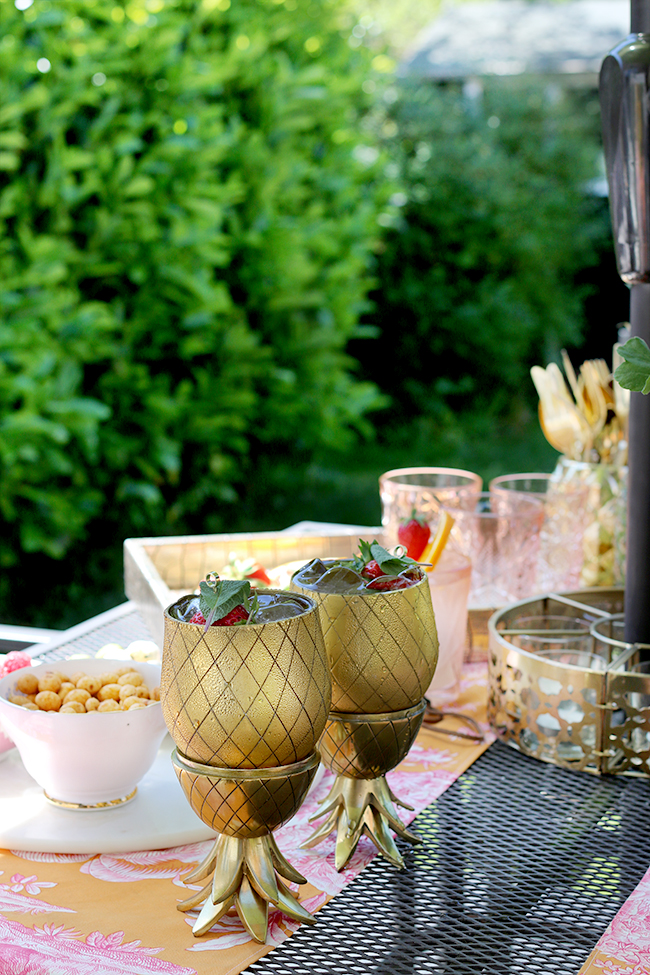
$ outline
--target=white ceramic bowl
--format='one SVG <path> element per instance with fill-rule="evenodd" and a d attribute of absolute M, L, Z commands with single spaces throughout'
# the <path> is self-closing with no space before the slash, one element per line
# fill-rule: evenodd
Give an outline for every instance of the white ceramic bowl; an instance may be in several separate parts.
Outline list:
<path fill-rule="evenodd" d="M 132 794 L 138 782 L 152 765 L 166 730 L 159 701 L 136 710 L 82 714 L 64 714 L 29 710 L 8 701 L 19 675 L 32 672 L 39 676 L 53 670 L 69 675 L 79 671 L 94 676 L 125 666 L 125 661 L 88 658 L 47 663 L 17 671 L 0 680 L 0 723 L 4 731 L 15 743 L 27 771 L 45 791 L 46 795 L 59 803 L 75 806 L 106 808 L 102 804 L 119 804 Z M 133 662 L 132 667 L 141 674 L 150 690 L 160 685 L 160 664 Z"/>
<path fill-rule="evenodd" d="M 0 760 L 5 757 L 7 753 L 15 747 L 13 741 L 0 729 Z"/>

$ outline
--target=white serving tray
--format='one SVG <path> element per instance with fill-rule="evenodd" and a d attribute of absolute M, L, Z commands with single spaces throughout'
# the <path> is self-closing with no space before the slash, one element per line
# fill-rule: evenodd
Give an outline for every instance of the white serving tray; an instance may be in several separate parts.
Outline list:
<path fill-rule="evenodd" d="M 135 798 L 125 805 L 106 810 L 77 811 L 55 808 L 44 798 L 43 791 L 25 770 L 17 750 L 8 751 L 0 765 L 0 848 L 34 852 L 98 854 L 161 849 L 212 839 L 215 833 L 206 827 L 192 811 L 177 780 L 170 758 L 173 744 L 168 734 L 163 741 L 153 766 L 140 782 Z"/>

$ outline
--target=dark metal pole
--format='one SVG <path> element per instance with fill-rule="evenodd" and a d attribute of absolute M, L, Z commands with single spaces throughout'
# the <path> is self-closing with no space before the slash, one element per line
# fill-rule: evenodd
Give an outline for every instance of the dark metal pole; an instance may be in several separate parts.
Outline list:
<path fill-rule="evenodd" d="M 631 33 L 650 33 L 650 3 L 646 0 L 631 0 Z"/>
<path fill-rule="evenodd" d="M 610 205 L 618 270 L 622 280 L 631 287 L 630 317 L 631 334 L 640 336 L 650 343 L 650 0 L 631 0 L 631 35 L 614 48 L 605 59 L 601 70 L 600 89 L 604 146 L 610 194 Z M 632 392 L 630 405 L 625 624 L 625 641 L 650 644 L 650 396 Z"/>
<path fill-rule="evenodd" d="M 625 640 L 631 643 L 650 643 L 650 399 L 636 392 L 630 398 L 629 437 L 629 483 L 628 492 Z M 637 335 L 650 344 L 650 284 L 631 285 L 630 306 L 631 336 Z M 650 0 L 631 0 L 631 34 L 650 33 Z"/>
<path fill-rule="evenodd" d="M 625 641 L 632 643 L 650 643 L 650 397 L 637 392 L 630 395 L 629 438 L 629 461 L 625 622 Z M 631 335 L 640 337 L 650 344 L 650 284 L 635 284 L 631 286 L 630 307 Z"/>

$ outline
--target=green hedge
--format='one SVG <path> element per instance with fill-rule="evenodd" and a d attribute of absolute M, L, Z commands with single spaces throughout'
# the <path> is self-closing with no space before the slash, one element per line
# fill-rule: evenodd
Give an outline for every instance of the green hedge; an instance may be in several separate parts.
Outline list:
<path fill-rule="evenodd" d="M 429 413 L 441 421 L 453 411 L 508 413 L 536 400 L 528 368 L 558 358 L 561 347 L 579 345 L 585 325 L 584 302 L 587 291 L 576 282 L 580 271 L 598 263 L 598 249 L 611 244 L 609 221 L 600 201 L 589 194 L 589 182 L 597 175 L 600 144 L 597 91 L 563 90 L 545 77 L 486 81 L 484 91 L 458 85 L 439 86 L 426 82 L 403 82 L 388 92 L 391 119 L 382 126 L 392 174 L 400 180 L 405 191 L 393 198 L 395 215 L 378 262 L 378 311 L 373 320 L 382 328 L 380 342 L 352 348 L 366 365 L 366 373 L 395 398 L 388 422 Z"/>
<path fill-rule="evenodd" d="M 232 523 L 236 502 L 265 458 L 304 459 L 321 445 L 344 445 L 380 400 L 375 386 L 356 380 L 345 348 L 364 312 L 383 196 L 374 166 L 356 148 L 369 97 L 361 86 L 373 71 L 369 52 L 352 50 L 341 27 L 338 1 L 266 0 L 69 0 L 40 0 L 20 12 L 10 0 L 0 0 L 0 496 L 0 561 L 10 566 L 26 551 L 61 558 L 76 541 L 112 527 L 116 535 L 222 529 Z"/>

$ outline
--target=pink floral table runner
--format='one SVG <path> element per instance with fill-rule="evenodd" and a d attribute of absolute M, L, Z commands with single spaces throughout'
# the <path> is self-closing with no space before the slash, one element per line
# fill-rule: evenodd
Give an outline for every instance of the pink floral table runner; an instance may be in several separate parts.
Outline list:
<path fill-rule="evenodd" d="M 612 921 L 582 968 L 579 975 L 650 975 L 650 868 L 639 884 Z"/>
<path fill-rule="evenodd" d="M 236 916 L 223 919 L 201 938 L 195 939 L 190 931 L 195 917 L 177 912 L 176 904 L 188 896 L 182 877 L 201 859 L 210 844 L 200 843 L 164 850 L 93 856 L 0 851 L 0 975 L 236 975 L 290 936 L 298 925 L 278 912 L 273 913 L 268 945 L 262 947 L 251 940 Z M 361 872 L 377 853 L 364 836 L 347 868 L 340 874 L 335 870 L 333 836 L 312 851 L 299 848 L 313 828 L 306 822 L 328 790 L 331 779 L 328 772 L 295 818 L 275 835 L 286 857 L 310 882 L 300 889 L 301 902 L 315 912 Z M 447 789 L 489 745 L 492 735 L 480 746 L 423 730 L 404 762 L 388 777 L 393 791 L 415 808 L 412 813 L 403 810 L 406 823 Z M 650 871 L 614 920 L 582 968 L 580 975 L 650 975 Z M 486 672 L 484 663 L 466 666 L 460 696 L 453 706 L 477 719 L 485 731 Z"/>
<path fill-rule="evenodd" d="M 0 851 L 0 975 L 235 975 L 288 938 L 298 925 L 277 911 L 272 915 L 267 946 L 252 941 L 237 916 L 224 918 L 205 935 L 194 939 L 191 929 L 195 916 L 178 912 L 175 905 L 189 895 L 182 878 L 207 852 L 209 841 L 163 850 L 97 856 Z M 339 874 L 334 867 L 334 836 L 308 852 L 299 848 L 313 828 L 307 821 L 329 789 L 331 774 L 327 773 L 295 818 L 275 835 L 288 860 L 309 880 L 300 890 L 300 899 L 307 909 L 315 912 L 352 880 L 377 855 L 374 847 L 364 836 L 347 868 Z M 405 761 L 388 776 L 393 791 L 415 809 L 404 814 L 406 823 L 441 794 L 488 746 L 491 736 L 480 746 L 423 729 Z M 484 663 L 467 667 L 457 705 L 484 725 L 485 732 L 486 673 Z"/>

